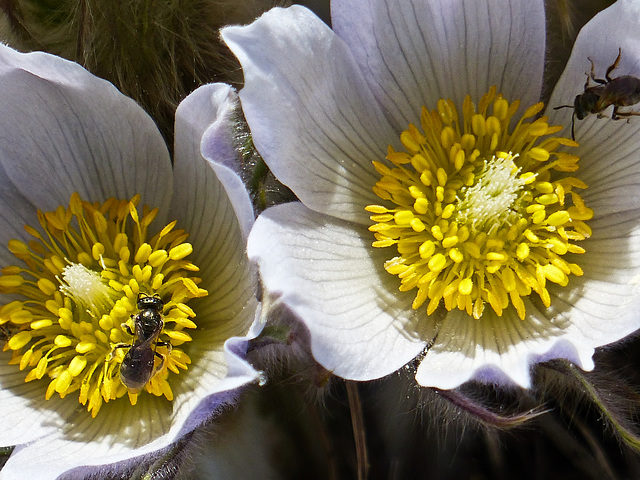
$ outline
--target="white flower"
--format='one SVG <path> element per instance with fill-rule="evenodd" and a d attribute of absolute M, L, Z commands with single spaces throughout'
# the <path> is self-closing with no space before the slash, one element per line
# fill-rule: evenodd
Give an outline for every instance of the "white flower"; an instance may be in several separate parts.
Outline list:
<path fill-rule="evenodd" d="M 175 154 L 173 168 L 164 141 L 152 120 L 137 104 L 75 64 L 44 53 L 22 54 L 0 45 L 0 224 L 1 292 L 0 325 L 9 339 L 0 359 L 0 444 L 17 447 L 0 473 L 2 479 L 54 478 L 65 472 L 82 477 L 89 473 L 132 470 L 145 455 L 167 447 L 208 419 L 223 404 L 232 400 L 241 386 L 255 379 L 257 373 L 240 358 L 247 336 L 257 333 L 255 283 L 243 246 L 253 220 L 252 205 L 240 181 L 224 163 L 233 161 L 232 128 L 238 98 L 228 85 L 202 86 L 181 103 L 176 114 Z M 157 351 L 151 379 L 139 388 L 123 386 L 118 368 L 133 341 L 141 342 L 140 331 L 131 337 L 119 323 L 127 320 L 132 331 L 138 294 L 159 294 L 164 305 L 164 329 L 145 348 Z"/>
<path fill-rule="evenodd" d="M 246 83 L 239 96 L 256 145 L 272 172 L 302 200 L 267 210 L 257 221 L 249 237 L 248 254 L 259 266 L 269 303 L 284 303 L 310 328 L 312 353 L 323 366 L 346 379 L 367 380 L 385 376 L 418 357 L 417 383 L 447 389 L 472 379 L 531 386 L 530 365 L 553 358 L 567 358 L 584 369 L 592 369 L 594 348 L 622 339 L 640 327 L 638 198 L 640 122 L 632 117 L 628 123 L 590 117 L 576 121 L 576 141 L 555 136 L 564 127 L 564 135 L 570 135 L 571 109 L 547 110 L 548 117 L 539 118 L 545 47 L 544 1 L 503 1 L 332 1 L 332 31 L 305 8 L 273 9 L 249 26 L 224 28 L 222 36 L 243 65 Z M 600 78 L 622 48 L 622 61 L 614 74 L 640 75 L 638 51 L 638 1 L 621 1 L 595 17 L 580 34 L 566 70 L 551 99 L 550 106 L 568 104 L 583 91 L 589 55 Z"/>

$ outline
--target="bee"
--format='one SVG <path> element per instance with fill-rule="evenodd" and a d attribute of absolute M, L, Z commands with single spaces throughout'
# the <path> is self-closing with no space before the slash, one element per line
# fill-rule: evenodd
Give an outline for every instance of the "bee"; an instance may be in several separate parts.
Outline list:
<path fill-rule="evenodd" d="M 161 298 L 156 294 L 152 296 L 140 293 L 137 299 L 138 314 L 131 316 L 135 326 L 135 333 L 126 323 L 121 325 L 133 338 L 132 344 L 117 344 L 113 350 L 120 348 L 129 348 L 120 367 L 120 379 L 130 392 L 135 394 L 140 392 L 158 370 L 162 368 L 166 357 L 155 350 L 157 346 L 166 346 L 170 354 L 172 344 L 157 340 L 164 326 L 163 314 L 164 304 Z M 159 367 L 154 368 L 156 356 L 162 361 Z"/>
<path fill-rule="evenodd" d="M 628 75 L 624 75 L 614 78 L 609 77 L 611 73 L 618 65 L 621 58 L 621 47 L 613 64 L 608 67 L 605 74 L 605 79 L 600 79 L 595 77 L 593 61 L 588 57 L 591 64 L 591 71 L 588 75 L 584 87 L 584 92 L 576 96 L 573 105 L 563 105 L 554 107 L 554 111 L 561 108 L 573 108 L 572 121 L 572 139 L 576 140 L 574 128 L 576 116 L 580 121 L 590 114 L 597 114 L 598 118 L 606 117 L 601 112 L 613 104 L 613 109 L 611 117 L 615 121 L 622 117 L 639 116 L 640 112 L 619 112 L 619 107 L 629 106 L 640 102 L 640 78 Z M 589 86 L 590 80 L 594 81 L 597 85 Z"/>

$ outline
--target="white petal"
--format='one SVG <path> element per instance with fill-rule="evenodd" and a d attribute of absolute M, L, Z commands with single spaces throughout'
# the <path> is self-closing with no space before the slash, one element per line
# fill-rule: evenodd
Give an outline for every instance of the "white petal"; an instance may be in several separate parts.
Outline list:
<path fill-rule="evenodd" d="M 192 361 L 188 376 L 180 376 L 174 389 L 177 403 L 180 394 L 190 397 L 195 393 L 198 399 L 210 394 L 212 388 L 232 388 L 255 378 L 256 373 L 243 361 L 231 353 L 230 346 L 241 344 L 243 339 L 235 338 L 224 344 L 231 337 L 246 335 L 255 321 L 258 304 L 255 296 L 257 280 L 245 254 L 245 240 L 237 214 L 243 216 L 245 229 L 253 223 L 253 212 L 249 197 L 239 178 L 230 168 L 237 159 L 237 153 L 233 145 L 232 112 L 235 94 L 228 85 L 217 84 L 201 87 L 183 100 L 176 112 L 174 181 L 176 185 L 186 186 L 174 190 L 171 213 L 187 231 L 194 248 L 191 258 L 200 268 L 201 286 L 210 292 L 207 297 L 189 303 L 197 313 L 196 322 L 199 328 L 190 333 L 193 339 L 185 348 Z M 223 185 L 216 175 L 219 170 L 226 177 Z M 250 333 L 254 336 L 260 331 L 255 327 Z M 204 149 L 208 154 L 208 160 L 203 157 Z M 213 155 L 221 164 L 214 163 Z"/>
<path fill-rule="evenodd" d="M 199 328 L 190 333 L 193 339 L 185 348 L 192 361 L 187 375 L 181 375 L 176 379 L 174 404 L 180 406 L 185 414 L 196 408 L 195 400 L 203 400 L 198 408 L 207 413 L 205 397 L 215 391 L 232 389 L 255 379 L 257 373 L 231 351 L 243 348 L 243 338 L 230 338 L 247 334 L 255 320 L 258 303 L 256 297 L 256 279 L 245 253 L 245 241 L 237 214 L 243 215 L 245 228 L 249 228 L 253 220 L 253 212 L 247 192 L 230 168 L 237 156 L 232 144 L 233 132 L 230 117 L 234 95 L 229 86 L 220 84 L 201 87 L 183 101 L 176 112 L 174 181 L 185 188 L 175 188 L 171 212 L 190 235 L 189 240 L 194 246 L 192 260 L 200 267 L 201 287 L 208 290 L 209 296 L 189 303 L 198 315 L 195 320 Z M 204 144 L 210 156 L 216 155 L 224 165 L 217 165 L 203 157 Z M 226 175 L 224 186 L 217 177 L 214 168 Z M 260 329 L 253 329 L 250 333 L 254 337 Z M 202 137 L 209 137 L 209 143 Z"/>
<path fill-rule="evenodd" d="M 193 342 L 186 349 L 192 361 L 187 374 L 180 374 L 175 380 L 175 387 L 172 387 L 176 396 L 174 404 L 180 406 L 185 399 L 192 404 L 190 409 L 185 409 L 182 416 L 186 417 L 198 402 L 210 394 L 235 388 L 255 379 L 258 374 L 240 357 L 244 356 L 245 342 L 248 338 L 255 336 L 260 331 L 255 331 L 245 337 L 239 337 L 247 328 L 242 332 L 238 325 L 245 315 L 240 315 L 237 322 L 222 321 L 217 325 L 208 324 L 202 328 L 189 333 L 193 338 Z M 247 306 L 244 311 L 254 320 L 256 316 L 256 309 L 250 312 Z"/>
<path fill-rule="evenodd" d="M 233 200 L 239 205 L 235 209 L 223 185 L 217 177 L 212 163 L 204 159 L 201 152 L 201 140 L 204 134 L 214 128 L 220 108 L 227 109 L 229 87 L 211 85 L 197 90 L 181 103 L 176 113 L 176 136 L 174 172 L 176 188 L 172 202 L 171 215 L 179 220 L 179 226 L 185 228 L 195 249 L 190 258 L 200 269 L 199 275 L 203 281 L 200 286 L 209 291 L 209 296 L 194 302 L 193 308 L 220 333 L 222 341 L 232 336 L 246 334 L 254 318 L 254 312 L 257 307 L 255 279 L 245 253 L 245 241 L 236 212 L 242 212 L 245 217 L 245 227 L 249 226 L 253 216 L 250 200 L 246 191 L 233 187 Z M 233 174 L 228 168 L 223 166 L 228 176 Z"/>
<path fill-rule="evenodd" d="M 623 157 L 618 157 L 618 161 L 612 162 L 596 177 L 591 176 L 587 182 L 588 188 L 580 192 L 587 206 L 594 210 L 594 219 L 589 221 L 589 225 L 598 220 L 617 213 L 640 208 L 640 197 L 631 192 L 637 192 L 640 187 L 640 156 L 635 152 L 631 152 Z M 580 170 L 577 175 L 583 181 Z"/>
<path fill-rule="evenodd" d="M 571 344 L 567 330 L 570 320 L 559 316 L 551 320 L 546 317 L 547 313 L 544 308 L 540 310 L 528 299 L 524 299 L 527 312 L 526 320 L 520 320 L 513 308 L 507 308 L 499 318 L 488 306 L 481 319 L 477 320 L 458 310 L 451 311 L 446 317 L 438 334 L 434 345 L 427 353 L 420 365 L 416 374 L 416 379 L 420 385 L 448 389 L 454 388 L 471 379 L 475 379 L 485 382 L 514 383 L 527 389 L 531 383 L 529 368 L 534 363 L 560 356 L 581 364 L 581 358 Z"/>
<path fill-rule="evenodd" d="M 21 371 L 14 365 L 7 365 L 12 355 L 5 351 L 0 356 L 0 421 L 4 427 L 0 431 L 0 444 L 4 446 L 14 445 L 31 441 L 36 438 L 56 432 L 63 424 L 59 410 L 65 406 L 60 399 L 52 398 L 49 403 L 45 405 L 44 394 L 47 383 L 35 381 L 28 383 L 23 382 L 27 372 Z"/>
<path fill-rule="evenodd" d="M 3 427 L 0 437 L 2 445 L 29 443 L 18 447 L 2 470 L 1 478 L 26 479 L 36 478 L 41 479 L 55 478 L 64 471 L 83 465 L 102 465 L 157 451 L 198 426 L 213 415 L 220 403 L 234 400 L 236 389 L 256 379 L 257 373 L 245 362 L 236 356 L 236 352 L 245 338 L 229 340 L 222 350 L 205 346 L 192 354 L 194 364 L 173 383 L 175 398 L 173 402 L 147 394 L 140 395 L 136 407 L 125 405 L 126 398 L 104 404 L 94 420 L 73 394 L 61 399 L 55 396 L 49 401 L 44 399 L 45 382 L 23 383 L 24 372 L 1 372 L 0 411 Z M 2 370 L 10 368 L 0 366 Z"/>
<path fill-rule="evenodd" d="M 574 261 L 580 265 L 584 272 L 584 276 L 570 279 L 569 287 L 550 289 L 550 294 L 559 300 L 552 299 L 552 305 L 563 309 L 561 302 L 566 303 L 571 309 L 571 331 L 576 339 L 576 344 L 582 343 L 591 348 L 602 346 L 621 339 L 640 328 L 640 319 L 637 314 L 640 308 L 640 211 L 633 210 L 605 217 L 589 224 L 593 226 L 593 236 L 582 243 L 587 252 L 575 257 Z"/>
<path fill-rule="evenodd" d="M 138 192 L 144 197 L 142 202 L 165 209 L 170 199 L 166 192 L 171 190 L 171 167 L 166 146 L 152 119 L 132 100 L 120 94 L 113 85 L 92 75 L 78 65 L 44 53 L 22 54 L 0 44 L 0 86 L 4 99 L 0 106 L 0 163 L 21 193 L 39 208 L 48 210 L 69 202 L 70 194 L 77 190 L 84 199 L 103 202 L 107 197 L 129 198 Z"/>
<path fill-rule="evenodd" d="M 249 237 L 248 250 L 250 258 L 258 263 L 264 286 L 270 298 L 283 303 L 305 322 L 311 333 L 312 352 L 319 363 L 341 377 L 357 380 L 367 380 L 381 377 L 398 369 L 415 357 L 426 345 L 425 339 L 433 338 L 435 321 L 411 309 L 412 294 L 398 292 L 398 280 L 383 269 L 386 252 L 371 248 L 372 234 L 364 228 L 354 228 L 343 222 L 307 209 L 298 202 L 270 208 L 259 217 Z"/>
<path fill-rule="evenodd" d="M 38 221 L 36 208 L 20 193 L 8 177 L 0 164 L 0 265 L 5 266 L 16 264 L 17 260 L 15 256 L 6 248 L 10 239 L 19 239 L 25 241 L 34 239 L 24 229 L 24 225 L 38 226 Z"/>
<path fill-rule="evenodd" d="M 138 406 L 124 406 L 125 399 L 103 405 L 98 416 L 93 420 L 85 407 L 77 402 L 77 392 L 62 399 L 56 396 L 47 401 L 44 397 L 47 381 L 36 381 L 24 384 L 25 372 L 11 373 L 2 371 L 2 419 L 3 425 L 2 440 L 5 446 L 9 440 L 30 444 L 27 448 L 17 450 L 1 472 L 13 478 L 55 478 L 55 474 L 78 465 L 105 462 L 111 457 L 115 459 L 128 458 L 137 447 L 137 452 L 154 450 L 153 446 L 168 444 L 169 431 L 173 421 L 172 404 L 164 399 L 145 394 L 140 396 Z M 10 387 L 12 397 L 7 394 L 5 385 L 13 378 L 18 378 L 21 373 L 23 383 Z"/>
<path fill-rule="evenodd" d="M 33 478 L 51 479 L 68 470 L 83 465 L 96 465 L 124 460 L 132 456 L 150 452 L 169 444 L 171 435 L 168 434 L 171 423 L 171 406 L 169 402 L 161 398 L 145 394 L 137 406 L 124 409 L 112 402 L 103 406 L 98 416 L 93 420 L 83 407 L 76 403 L 78 408 L 68 413 L 67 423 L 62 425 L 59 432 L 48 435 L 17 449 L 12 455 L 2 471 L 8 478 L 29 480 Z M 174 430 L 180 426 L 173 424 Z"/>
<path fill-rule="evenodd" d="M 391 129 L 346 46 L 326 25 L 305 8 L 296 6 L 285 9 L 272 9 L 248 27 L 229 27 L 222 30 L 223 38 L 239 59 L 244 69 L 245 86 L 240 93 L 243 109 L 252 132 L 255 145 L 269 167 L 280 181 L 289 186 L 305 205 L 317 211 L 364 224 L 370 223 L 363 206 L 377 201 L 371 189 L 379 178 L 372 166 L 371 161 L 384 159 L 389 144 L 398 142 L 400 132 Z"/>
<path fill-rule="evenodd" d="M 549 104 L 552 109 L 562 105 L 573 106 L 575 97 L 584 93 L 584 85 L 591 68 L 590 58 L 594 64 L 596 78 L 604 78 L 607 68 L 614 63 L 620 48 L 622 53 L 619 65 L 611 74 L 611 79 L 625 74 L 640 78 L 640 15 L 638 15 L 638 2 L 632 0 L 616 2 L 610 7 L 600 12 L 582 28 L 575 42 L 570 59 L 552 94 Z M 575 119 L 576 140 L 581 144 L 578 153 L 581 157 L 581 174 L 588 184 L 594 180 L 621 156 L 625 157 L 640 148 L 640 118 L 632 117 L 627 125 L 625 119 L 613 121 L 609 118 L 598 119 L 595 114 L 590 114 L 583 120 Z M 565 124 L 564 135 L 570 135 L 573 108 L 563 108 L 558 110 L 547 109 L 551 124 Z M 640 111 L 640 107 L 636 106 L 622 108 L 621 111 Z M 610 118 L 612 108 L 608 107 L 603 113 Z M 596 82 L 590 81 L 589 86 L 595 86 Z"/>
<path fill-rule="evenodd" d="M 541 89 L 545 46 L 544 5 L 542 1 L 512 0 L 459 1 L 445 0 L 427 1 L 420 0 L 394 1 L 378 0 L 367 2 L 356 0 L 332 1 L 332 24 L 337 34 L 348 44 L 376 96 L 399 128 L 405 128 L 409 122 L 418 123 L 422 105 L 434 110 L 439 98 L 451 98 L 459 107 L 468 93 L 476 103 L 492 84 L 511 101 L 520 99 L 524 108 L 538 101 Z"/>

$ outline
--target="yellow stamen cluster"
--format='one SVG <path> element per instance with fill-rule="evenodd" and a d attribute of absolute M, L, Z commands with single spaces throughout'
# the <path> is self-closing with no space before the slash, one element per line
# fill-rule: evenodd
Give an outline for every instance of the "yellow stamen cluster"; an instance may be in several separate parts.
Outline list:
<path fill-rule="evenodd" d="M 577 171 L 578 156 L 557 150 L 559 146 L 578 146 L 574 141 L 561 137 L 539 138 L 557 133 L 563 127 L 547 125 L 547 116 L 532 120 L 543 108 L 542 102 L 528 108 L 510 132 L 510 126 L 519 105 L 518 100 L 510 104 L 492 87 L 476 107 L 468 96 L 463 102 L 461 122 L 453 101 L 439 100 L 436 110 L 430 112 L 423 107 L 421 118 L 422 131 L 412 124 L 399 137 L 406 151 L 396 151 L 390 146 L 386 159 L 391 163 L 373 162 L 382 178 L 372 190 L 389 205 L 368 205 L 366 209 L 375 223 L 369 228 L 375 235 L 374 247 L 396 246 L 398 255 L 385 263 L 384 268 L 401 279 L 400 291 L 418 290 L 412 306 L 415 310 L 428 301 L 427 313 L 432 314 L 442 302 L 448 311 L 457 308 L 478 319 L 482 316 L 486 301 L 499 316 L 511 303 L 522 320 L 526 317 L 523 298 L 535 291 L 547 308 L 550 304 L 547 280 L 566 287 L 569 274 L 582 275 L 580 267 L 564 258 L 565 254 L 584 253 L 584 249 L 572 243 L 590 237 L 591 230 L 584 222 L 594 216 L 575 189 L 588 187 L 576 178 L 558 173 Z"/>
<path fill-rule="evenodd" d="M 17 240 L 9 241 L 9 249 L 25 266 L 7 266 L 1 270 L 0 293 L 15 295 L 18 299 L 0 307 L 0 325 L 7 334 L 4 350 L 14 352 L 10 363 L 28 370 L 25 382 L 48 378 L 45 396 L 49 400 L 56 392 L 62 397 L 78 390 L 79 400 L 95 418 L 103 403 L 129 394 L 131 405 L 137 402 L 137 393 L 129 392 L 119 377 L 120 365 L 134 339 L 128 332 L 125 324 L 136 335 L 132 315 L 137 314 L 138 293 L 149 295 L 158 294 L 164 302 L 164 328 L 157 340 L 175 347 L 192 340 L 185 328 L 196 328 L 194 311 L 186 304 L 190 299 L 207 295 L 207 291 L 197 287 L 201 279 L 189 276 L 199 268 L 186 259 L 193 247 L 186 241 L 188 234 L 175 228 L 174 221 L 150 238 L 148 230 L 158 211 L 144 206 L 141 218 L 138 213 L 139 195 L 130 200 L 109 199 L 102 204 L 90 204 L 74 193 L 67 208 L 61 206 L 54 212 L 37 212 L 42 233 L 29 225 L 24 228 L 35 239 L 27 243 Z M 178 373 L 192 362 L 183 349 L 154 346 L 165 361 L 156 360 L 154 375 L 145 387 L 149 393 L 172 400 L 173 394 L 167 379 L 170 371 Z"/>

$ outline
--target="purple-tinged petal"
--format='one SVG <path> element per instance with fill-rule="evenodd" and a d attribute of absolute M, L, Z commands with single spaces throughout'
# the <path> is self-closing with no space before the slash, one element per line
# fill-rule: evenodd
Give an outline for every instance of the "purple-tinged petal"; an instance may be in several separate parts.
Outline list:
<path fill-rule="evenodd" d="M 211 84 L 200 87 L 181 102 L 176 114 L 176 156 L 174 164 L 174 176 L 179 185 L 190 186 L 190 188 L 178 188 L 175 194 L 176 209 L 180 212 L 197 210 L 197 204 L 203 202 L 206 197 L 203 192 L 217 191 L 221 188 L 213 185 L 199 185 L 206 177 L 211 177 L 208 183 L 214 183 L 214 178 L 223 185 L 242 228 L 245 239 L 255 219 L 250 198 L 239 175 L 240 155 L 235 143 L 236 129 L 239 113 L 239 101 L 233 88 L 225 84 Z M 202 212 L 193 213 L 189 220 L 195 226 L 202 223 Z M 197 190 L 192 196 L 190 189 Z"/>
<path fill-rule="evenodd" d="M 257 307 L 255 279 L 245 253 L 245 240 L 237 215 L 243 214 L 245 229 L 253 222 L 253 210 L 247 193 L 229 168 L 204 158 L 201 149 L 208 133 L 222 124 L 220 138 L 225 130 L 230 135 L 234 134 L 228 123 L 228 114 L 230 90 L 227 85 L 208 85 L 195 91 L 180 104 L 176 113 L 174 182 L 179 188 L 175 189 L 172 203 L 171 216 L 180 219 L 179 225 L 189 233 L 189 241 L 194 245 L 193 260 L 201 269 L 200 276 L 203 280 L 201 286 L 210 292 L 204 300 L 194 302 L 201 317 L 211 319 L 218 327 L 220 346 L 227 337 L 246 334 L 254 319 L 254 314 Z M 223 155 L 231 155 L 234 150 L 229 146 L 223 146 L 222 151 L 218 152 L 227 164 L 231 164 L 234 159 L 226 159 Z M 214 168 L 223 172 L 228 182 L 224 185 L 216 175 Z M 218 116 L 220 112 L 224 113 L 222 119 Z M 207 148 L 211 150 L 213 145 L 207 144 Z"/>

